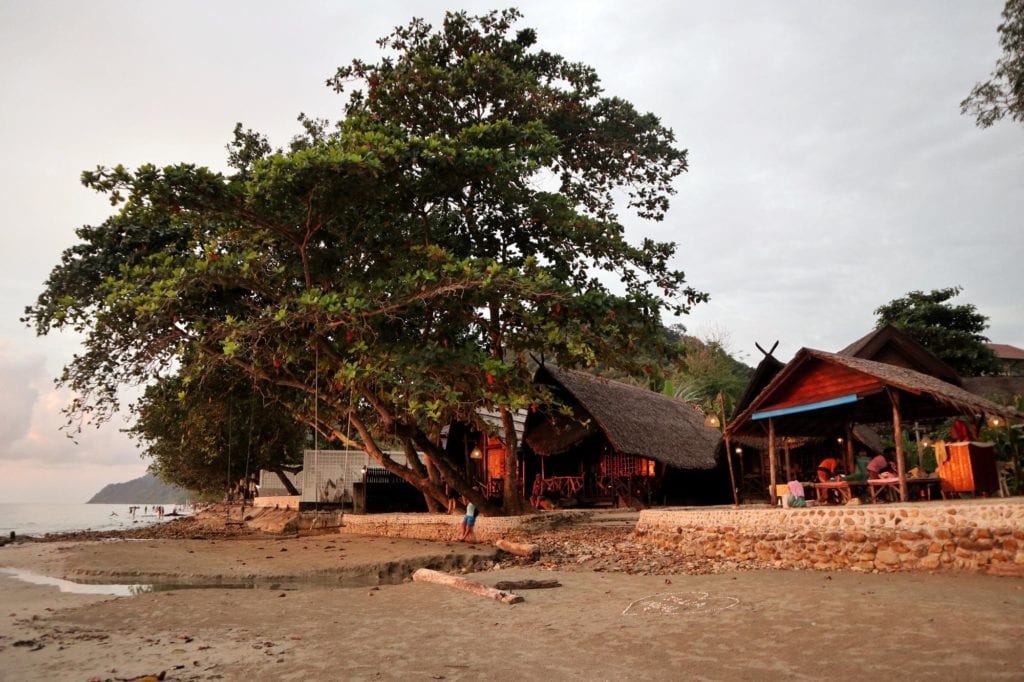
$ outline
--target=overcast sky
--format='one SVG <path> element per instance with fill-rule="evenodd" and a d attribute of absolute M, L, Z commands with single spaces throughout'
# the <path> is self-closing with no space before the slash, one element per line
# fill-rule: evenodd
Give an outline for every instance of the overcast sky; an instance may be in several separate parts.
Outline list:
<path fill-rule="evenodd" d="M 682 322 L 700 336 L 727 334 L 733 352 L 752 365 L 761 358 L 753 343 L 781 342 L 776 356 L 787 360 L 801 345 L 836 351 L 874 326 L 874 308 L 909 291 L 962 285 L 962 297 L 990 318 L 990 339 L 1024 347 L 1023 236 L 1024 126 L 1007 122 L 983 131 L 959 113 L 959 103 L 999 58 L 997 28 L 1003 3 L 998 0 L 846 2 L 784 1 L 588 2 L 521 2 L 525 25 L 537 28 L 541 47 L 596 67 L 606 90 L 660 116 L 690 153 L 690 165 L 665 223 L 629 222 L 629 234 L 678 242 L 677 265 L 712 299 Z M 340 63 L 376 56 L 375 39 L 417 14 L 439 24 L 445 8 L 482 12 L 499 4 L 421 2 L 61 2 L 0 0 L 0 202 L 4 236 L 0 259 L 0 501 L 84 501 L 104 485 L 142 475 L 147 464 L 120 431 L 122 421 L 87 430 L 74 443 L 58 430 L 69 395 L 51 383 L 78 346 L 71 336 L 37 339 L 17 322 L 80 225 L 103 221 L 111 207 L 79 185 L 79 173 L 97 165 L 190 162 L 224 168 L 224 146 L 238 120 L 283 144 L 297 131 L 297 113 L 336 118 L 343 102 L 322 84 Z"/>

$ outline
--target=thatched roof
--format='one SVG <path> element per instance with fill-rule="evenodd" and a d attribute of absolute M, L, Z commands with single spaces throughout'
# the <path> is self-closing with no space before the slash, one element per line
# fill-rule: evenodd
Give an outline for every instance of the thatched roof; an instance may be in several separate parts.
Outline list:
<path fill-rule="evenodd" d="M 855 385 L 856 400 L 852 403 L 783 416 L 787 426 L 786 435 L 819 435 L 833 431 L 846 419 L 860 423 L 879 423 L 891 419 L 891 408 L 885 390 L 895 390 L 902 396 L 901 409 L 905 419 L 990 414 L 1018 420 L 1024 416 L 1013 409 L 995 403 L 937 378 L 906 368 L 869 360 L 803 348 L 746 409 L 731 422 L 728 431 L 736 433 L 760 433 L 753 419 L 755 413 L 812 404 L 849 394 Z"/>
<path fill-rule="evenodd" d="M 687 402 L 644 389 L 583 372 L 546 365 L 538 369 L 535 381 L 553 386 L 573 408 L 577 423 L 590 419 L 590 423 L 585 429 L 567 437 L 560 443 L 550 425 L 544 431 L 543 443 L 538 443 L 540 431 L 528 427 L 525 439 L 534 449 L 550 455 L 563 450 L 600 430 L 617 453 L 646 457 L 681 469 L 712 469 L 716 466 L 715 451 L 721 435 L 717 429 L 704 426 L 704 414 Z"/>
<path fill-rule="evenodd" d="M 961 379 L 955 370 L 906 333 L 891 325 L 886 325 L 870 332 L 837 353 L 839 355 L 870 360 L 903 367 L 936 377 L 952 384 L 960 385 Z"/>
<path fill-rule="evenodd" d="M 734 408 L 734 413 L 738 413 L 745 409 L 783 368 L 785 364 L 767 352 L 756 368 L 744 392 L 737 402 Z"/>

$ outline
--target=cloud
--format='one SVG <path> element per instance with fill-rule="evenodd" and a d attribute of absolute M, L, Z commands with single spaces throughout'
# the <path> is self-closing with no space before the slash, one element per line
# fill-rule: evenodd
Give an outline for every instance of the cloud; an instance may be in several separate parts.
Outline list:
<path fill-rule="evenodd" d="M 73 464 L 106 465 L 122 465 L 140 461 L 138 447 L 119 429 L 125 424 L 120 417 L 98 427 L 86 423 L 79 434 L 64 428 L 67 420 L 62 411 L 73 399 L 72 391 L 54 385 L 52 375 L 46 368 L 44 355 L 37 353 L 20 353 L 10 340 L 0 339 L 0 385 L 5 387 L 0 394 L 0 461 L 33 462 L 48 465 Z"/>

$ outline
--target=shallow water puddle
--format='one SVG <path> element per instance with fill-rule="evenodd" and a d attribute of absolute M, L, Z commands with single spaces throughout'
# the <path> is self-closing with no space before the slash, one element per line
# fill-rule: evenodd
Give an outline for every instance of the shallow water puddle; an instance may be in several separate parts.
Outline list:
<path fill-rule="evenodd" d="M 153 591 L 153 586 L 144 584 L 85 584 L 11 568 L 0 568 L 1 573 L 30 584 L 58 587 L 62 593 L 125 596 L 130 596 Z"/>
<path fill-rule="evenodd" d="M 97 582 L 80 582 L 52 577 L 12 568 L 0 568 L 0 574 L 5 574 L 16 579 L 32 584 L 58 587 L 62 593 L 122 596 L 131 596 L 154 592 L 191 589 L 263 589 L 287 591 L 298 589 L 297 584 L 279 582 L 215 583 L 202 583 L 158 582 L 146 584 L 117 584 Z"/>

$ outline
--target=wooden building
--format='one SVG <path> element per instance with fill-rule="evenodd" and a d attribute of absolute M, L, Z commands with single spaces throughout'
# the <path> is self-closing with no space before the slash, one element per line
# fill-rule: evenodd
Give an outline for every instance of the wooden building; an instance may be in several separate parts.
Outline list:
<path fill-rule="evenodd" d="M 952 416 L 964 416 L 977 421 L 988 415 L 1019 419 L 1024 416 L 1012 408 L 1002 406 L 967 391 L 956 385 L 906 367 L 854 357 L 803 348 L 731 422 L 725 431 L 733 438 L 748 436 L 768 438 L 770 477 L 770 489 L 774 499 L 775 484 L 780 480 L 777 455 L 785 438 L 843 438 L 845 445 L 844 459 L 852 465 L 853 431 L 855 425 L 891 424 L 896 446 L 901 499 L 907 500 L 906 471 L 902 442 L 903 424 L 909 420 L 939 419 Z"/>
<path fill-rule="evenodd" d="M 928 375 L 957 386 L 961 385 L 961 378 L 952 368 L 911 337 L 892 325 L 885 325 L 870 332 L 837 353 L 841 356 L 864 359 L 913 370 L 922 374 Z"/>
<path fill-rule="evenodd" d="M 586 373 L 547 365 L 538 369 L 535 380 L 549 386 L 561 405 L 543 406 L 527 416 L 522 470 L 534 505 L 587 504 L 627 504 L 633 506 L 670 503 L 707 503 L 727 501 L 729 493 L 728 477 L 715 461 L 720 432 L 704 425 L 704 414 L 689 403 L 641 388 Z"/>

